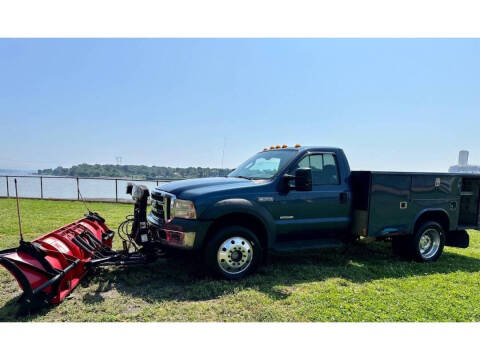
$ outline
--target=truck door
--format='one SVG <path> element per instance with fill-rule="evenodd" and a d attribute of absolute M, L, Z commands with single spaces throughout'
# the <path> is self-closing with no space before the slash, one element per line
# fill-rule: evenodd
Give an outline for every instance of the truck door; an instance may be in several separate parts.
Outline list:
<path fill-rule="evenodd" d="M 334 153 L 308 153 L 288 172 L 293 175 L 298 168 L 307 167 L 312 168 L 312 191 L 303 191 L 291 190 L 287 193 L 277 195 L 276 202 L 276 208 L 273 215 L 276 221 L 278 241 L 293 240 L 327 240 L 340 237 L 346 233 L 349 228 L 351 195 L 349 185 L 343 183 L 340 176 L 338 162 Z"/>

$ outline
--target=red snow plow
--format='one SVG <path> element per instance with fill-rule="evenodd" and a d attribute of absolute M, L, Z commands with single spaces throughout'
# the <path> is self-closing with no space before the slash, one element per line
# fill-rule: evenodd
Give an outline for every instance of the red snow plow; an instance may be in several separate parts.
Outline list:
<path fill-rule="evenodd" d="M 119 227 L 119 235 L 123 242 L 123 250 L 118 251 L 112 249 L 112 241 L 115 233 L 107 227 L 103 218 L 96 213 L 89 210 L 85 217 L 29 242 L 23 240 L 18 199 L 17 195 L 17 207 L 20 231 L 20 247 L 0 251 L 0 262 L 15 278 L 23 291 L 20 301 L 25 304 L 36 305 L 43 303 L 57 304 L 64 300 L 73 290 L 92 267 L 104 265 L 119 265 L 142 264 L 152 261 L 162 254 L 160 249 L 148 241 L 150 238 L 146 224 L 146 209 L 149 192 L 145 186 L 135 186 L 128 184 L 127 191 L 135 201 L 135 210 L 133 216 L 129 216 Z"/>
<path fill-rule="evenodd" d="M 84 218 L 49 233 L 30 242 L 21 240 L 18 248 L 5 250 L 0 252 L 0 262 L 16 279 L 23 291 L 25 298 L 40 297 L 52 303 L 59 303 L 74 289 L 87 272 L 89 261 L 112 255 L 112 240 L 114 233 L 106 227 L 102 218 L 93 212 Z"/>

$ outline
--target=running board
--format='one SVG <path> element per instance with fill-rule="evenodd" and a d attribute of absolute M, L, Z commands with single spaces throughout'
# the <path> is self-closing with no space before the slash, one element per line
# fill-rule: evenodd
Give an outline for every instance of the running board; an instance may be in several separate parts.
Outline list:
<path fill-rule="evenodd" d="M 285 242 L 275 243 L 271 249 L 272 251 L 277 252 L 289 252 L 300 251 L 317 250 L 326 249 L 341 248 L 345 246 L 345 244 L 338 240 L 307 240 L 309 241 L 301 240 L 296 241 L 291 241 Z"/>

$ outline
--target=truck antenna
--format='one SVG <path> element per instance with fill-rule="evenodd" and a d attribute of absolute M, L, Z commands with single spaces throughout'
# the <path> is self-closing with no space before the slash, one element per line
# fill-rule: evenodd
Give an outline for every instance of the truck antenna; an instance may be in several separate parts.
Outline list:
<path fill-rule="evenodd" d="M 224 136 L 223 147 L 222 152 L 221 165 L 222 170 L 223 168 L 224 161 L 224 157 L 226 142 L 226 137 Z"/>
<path fill-rule="evenodd" d="M 14 181 L 15 187 L 16 203 L 18 220 L 19 229 L 20 239 L 20 243 L 22 243 L 24 241 L 23 236 L 22 227 L 20 209 L 19 204 L 18 189 L 17 184 L 17 180 L 15 177 Z"/>

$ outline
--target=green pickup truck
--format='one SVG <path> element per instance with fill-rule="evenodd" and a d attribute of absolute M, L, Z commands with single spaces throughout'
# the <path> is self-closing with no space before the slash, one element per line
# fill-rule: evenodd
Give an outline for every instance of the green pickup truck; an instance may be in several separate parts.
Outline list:
<path fill-rule="evenodd" d="M 147 218 L 150 236 L 163 246 L 189 249 L 198 252 L 212 271 L 226 279 L 239 279 L 254 271 L 269 252 L 278 252 L 340 247 L 351 241 L 363 237 L 392 241 L 395 252 L 407 258 L 429 263 L 438 259 L 445 246 L 468 247 L 469 241 L 466 229 L 480 229 L 479 203 L 480 177 L 470 174 L 351 171 L 343 149 L 298 145 L 293 147 L 279 146 L 262 151 L 247 160 L 226 177 L 205 178 L 176 181 L 160 185 L 151 194 L 151 210 Z"/>

